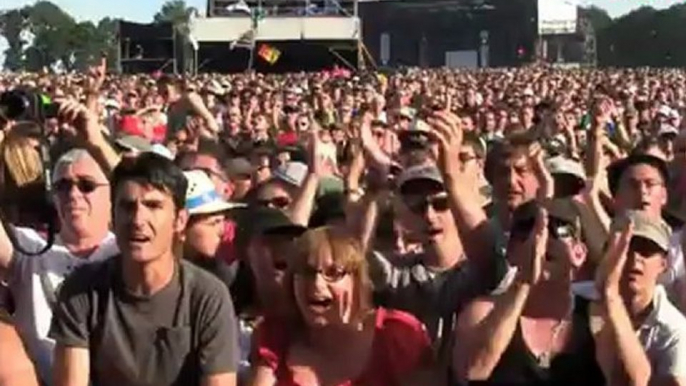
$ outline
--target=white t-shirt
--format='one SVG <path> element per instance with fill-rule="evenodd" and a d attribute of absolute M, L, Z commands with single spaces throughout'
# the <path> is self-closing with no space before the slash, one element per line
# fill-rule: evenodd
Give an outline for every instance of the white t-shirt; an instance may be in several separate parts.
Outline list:
<path fill-rule="evenodd" d="M 670 240 L 668 255 L 668 266 L 664 273 L 661 276 L 659 281 L 666 289 L 670 299 L 678 299 L 682 296 L 675 292 L 680 288 L 686 288 L 686 287 L 679 284 L 682 283 L 686 280 L 686 267 L 684 263 L 684 258 L 681 240 L 683 231 L 680 230 L 672 233 Z"/>
<path fill-rule="evenodd" d="M 668 299 L 665 289 L 657 285 L 653 299 L 653 310 L 636 332 L 651 364 L 653 377 L 658 376 L 665 376 L 686 377 L 686 319 Z"/>
<path fill-rule="evenodd" d="M 14 321 L 16 327 L 36 368 L 38 375 L 44 383 L 51 384 L 51 378 L 52 356 L 55 343 L 48 335 L 52 317 L 52 312 L 46 291 L 56 291 L 68 275 L 76 268 L 84 264 L 105 259 L 118 254 L 118 248 L 113 234 L 108 233 L 102 243 L 91 255 L 88 259 L 75 257 L 57 240 L 50 250 L 39 256 L 28 256 L 16 251 L 13 257 L 12 270 L 8 279 L 8 284 L 15 300 L 16 306 Z M 46 242 L 37 232 L 28 228 L 14 228 L 18 243 L 27 251 L 39 251 L 45 246 Z M 41 275 L 48 280 L 41 280 Z"/>
<path fill-rule="evenodd" d="M 638 338 L 650 362 L 652 370 L 652 376 L 662 377 L 667 376 L 686 377 L 686 317 L 669 301 L 665 288 L 657 284 L 653 297 L 653 309 L 636 332 Z M 572 285 L 573 293 L 594 301 L 600 298 L 593 282 L 579 282 Z"/>

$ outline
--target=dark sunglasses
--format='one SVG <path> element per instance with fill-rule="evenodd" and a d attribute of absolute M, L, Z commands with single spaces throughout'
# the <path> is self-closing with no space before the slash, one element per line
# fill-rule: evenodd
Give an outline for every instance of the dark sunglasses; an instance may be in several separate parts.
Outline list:
<path fill-rule="evenodd" d="M 63 180 L 56 181 L 53 185 L 53 189 L 57 192 L 63 194 L 69 193 L 73 187 L 76 187 L 81 193 L 86 194 L 92 193 L 94 191 L 99 187 L 108 185 L 103 183 L 98 183 L 94 181 L 86 179 L 79 179 L 75 181 L 67 179 L 61 179 Z"/>
<path fill-rule="evenodd" d="M 274 197 L 274 198 L 263 200 L 257 199 L 257 206 L 276 208 L 277 209 L 284 209 L 290 205 L 292 201 L 287 197 Z"/>
<path fill-rule="evenodd" d="M 549 236 L 557 240 L 563 240 L 575 237 L 577 235 L 576 228 L 572 225 L 554 218 L 549 218 L 548 225 Z M 511 238 L 522 241 L 527 239 L 535 227 L 535 218 L 531 218 L 514 224 L 511 233 Z"/>
<path fill-rule="evenodd" d="M 443 212 L 449 210 L 449 201 L 447 195 L 445 196 L 438 196 L 422 198 L 406 200 L 406 204 L 411 211 L 417 214 L 423 214 L 431 207 L 438 212 Z"/>
<path fill-rule="evenodd" d="M 332 265 L 324 269 L 319 269 L 306 265 L 295 270 L 295 273 L 300 276 L 304 277 L 308 279 L 314 279 L 317 275 L 321 275 L 325 281 L 330 282 L 335 282 L 339 281 L 343 278 L 350 273 L 349 271 L 337 266 Z"/>

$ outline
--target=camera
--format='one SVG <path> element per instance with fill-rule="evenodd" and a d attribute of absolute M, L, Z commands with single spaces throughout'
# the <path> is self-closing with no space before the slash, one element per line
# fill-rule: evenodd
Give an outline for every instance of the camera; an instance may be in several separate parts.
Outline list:
<path fill-rule="evenodd" d="M 41 122 L 47 119 L 56 118 L 58 114 L 59 105 L 51 100 L 51 98 L 45 95 L 25 90 L 13 90 L 0 94 L 0 118 L 7 120 L 24 120 Z"/>

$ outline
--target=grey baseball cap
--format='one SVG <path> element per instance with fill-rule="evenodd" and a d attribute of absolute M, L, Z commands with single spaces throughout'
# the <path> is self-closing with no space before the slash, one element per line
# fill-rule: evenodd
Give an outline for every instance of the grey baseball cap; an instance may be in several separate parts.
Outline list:
<path fill-rule="evenodd" d="M 401 193 L 405 193 L 410 182 L 425 181 L 433 182 L 438 185 L 443 186 L 444 182 L 441 174 L 438 168 L 434 165 L 417 165 L 405 169 L 400 175 L 398 182 L 398 187 Z"/>
<path fill-rule="evenodd" d="M 669 251 L 670 240 L 671 236 L 671 229 L 667 223 L 660 218 L 653 218 L 643 211 L 629 210 L 623 215 L 614 220 L 612 226 L 613 231 L 619 229 L 626 220 L 631 220 L 633 224 L 633 237 L 643 238 L 652 242 L 665 252 Z"/>
<path fill-rule="evenodd" d="M 552 175 L 561 174 L 566 174 L 571 175 L 575 177 L 585 183 L 586 178 L 586 174 L 584 169 L 582 165 L 578 162 L 568 158 L 560 156 L 550 158 L 546 161 L 546 165 L 549 171 Z"/>

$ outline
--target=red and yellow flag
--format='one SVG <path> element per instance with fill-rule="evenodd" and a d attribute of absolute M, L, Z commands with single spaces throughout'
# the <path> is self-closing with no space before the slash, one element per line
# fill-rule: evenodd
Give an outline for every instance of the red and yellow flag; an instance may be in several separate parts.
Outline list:
<path fill-rule="evenodd" d="M 276 63 L 280 57 L 281 53 L 278 49 L 267 44 L 261 44 L 258 50 L 258 55 L 267 62 L 272 65 Z"/>

